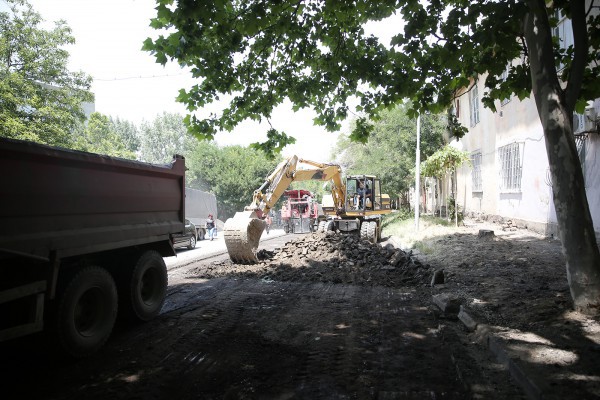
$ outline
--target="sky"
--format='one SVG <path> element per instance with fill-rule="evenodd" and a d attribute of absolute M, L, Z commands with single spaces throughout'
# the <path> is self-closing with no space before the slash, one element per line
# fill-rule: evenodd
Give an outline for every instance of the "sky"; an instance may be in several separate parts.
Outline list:
<path fill-rule="evenodd" d="M 146 37 L 155 37 L 160 33 L 149 27 L 150 19 L 155 16 L 155 0 L 29 0 L 33 7 L 49 23 L 62 19 L 71 27 L 76 43 L 66 48 L 70 54 L 69 68 L 73 71 L 81 70 L 94 78 L 92 91 L 95 95 L 95 111 L 109 116 L 122 118 L 138 124 L 144 121 L 151 121 L 161 112 L 187 113 L 183 105 L 174 100 L 181 88 L 188 88 L 196 83 L 189 73 L 183 70 L 175 63 L 169 63 L 164 67 L 156 62 L 151 54 L 140 49 Z M 293 111 L 289 103 L 276 108 L 271 121 L 273 127 L 296 138 L 296 144 L 286 147 L 283 153 L 287 156 L 295 154 L 302 158 L 323 162 L 333 161 L 329 157 L 339 134 L 348 134 L 348 121 L 344 125 L 341 132 L 332 133 L 319 126 L 314 126 L 312 120 L 316 114 L 310 110 Z M 231 132 L 217 133 L 216 140 L 220 145 L 240 144 L 245 146 L 253 142 L 266 140 L 266 132 L 269 128 L 268 124 L 249 121 L 241 124 Z M 369 31 L 388 41 L 393 31 L 398 28 L 397 22 L 369 26 Z M 219 111 L 218 105 L 209 111 Z"/>

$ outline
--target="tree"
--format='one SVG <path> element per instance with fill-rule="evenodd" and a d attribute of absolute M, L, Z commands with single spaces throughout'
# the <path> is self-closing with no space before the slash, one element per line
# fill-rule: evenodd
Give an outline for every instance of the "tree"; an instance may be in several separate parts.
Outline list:
<path fill-rule="evenodd" d="M 30 140 L 47 144 L 69 147 L 71 131 L 86 118 L 81 103 L 94 101 L 90 91 L 91 77 L 81 72 L 70 72 L 67 68 L 69 54 L 64 47 L 75 42 L 69 28 L 64 21 L 58 21 L 53 29 L 47 31 L 41 27 L 43 20 L 25 0 L 7 0 L 10 6 L 10 12 L 0 12 L 0 135 L 12 138 Z"/>
<path fill-rule="evenodd" d="M 239 146 L 229 146 L 222 148 L 213 143 L 200 143 L 194 151 L 189 154 L 186 162 L 189 169 L 188 174 L 192 179 L 187 183 L 192 187 L 208 190 L 216 195 L 221 220 L 232 217 L 236 211 L 242 210 L 251 202 L 254 190 L 258 189 L 267 177 L 276 167 L 280 160 L 271 160 L 266 157 L 263 152 Z"/>
<path fill-rule="evenodd" d="M 111 126 L 111 130 L 115 132 L 123 142 L 128 150 L 134 153 L 140 150 L 140 135 L 138 127 L 134 123 L 130 121 L 118 118 L 114 118 L 110 117 L 109 120 Z"/>
<path fill-rule="evenodd" d="M 165 63 L 170 58 L 191 69 L 200 82 L 188 90 L 182 90 L 178 98 L 192 110 L 202 107 L 226 94 L 232 98 L 223 113 L 204 120 L 188 117 L 191 130 L 201 137 L 212 138 L 218 130 L 230 129 L 244 119 L 269 118 L 274 108 L 287 97 L 296 108 L 311 107 L 317 112 L 316 122 L 334 131 L 350 112 L 346 102 L 352 95 L 361 99 L 357 110 L 366 114 L 358 119 L 352 135 L 354 140 L 365 141 L 373 128 L 366 117 L 376 118 L 380 110 L 410 98 L 415 111 L 439 111 L 449 106 L 457 90 L 469 85 L 474 76 L 488 74 L 484 104 L 493 108 L 495 99 L 502 99 L 514 93 L 521 98 L 528 97 L 532 91 L 544 131 L 553 185 L 554 201 L 562 243 L 567 263 L 567 275 L 575 307 L 583 312 L 600 313 L 600 258 L 572 130 L 572 113 L 587 101 L 600 96 L 600 64 L 596 63 L 600 44 L 600 17 L 591 13 L 593 2 L 576 0 L 524 0 L 490 1 L 438 0 L 423 2 L 412 0 L 371 2 L 363 0 L 294 2 L 236 1 L 174 2 L 170 0 L 157 0 L 157 16 L 150 24 L 155 28 L 168 30 L 168 35 L 146 40 L 143 48 L 155 54 L 158 62 Z M 387 47 L 363 31 L 364 22 L 386 18 L 396 12 L 403 16 L 405 24 Z M 574 43 L 563 50 L 552 34 L 558 12 L 572 18 Z M 290 138 L 282 133 L 271 136 L 271 141 L 285 142 Z M 510 63 L 508 79 L 500 78 Z M 556 66 L 564 66 L 559 75 Z"/>
<path fill-rule="evenodd" d="M 139 156 L 142 161 L 154 163 L 166 163 L 170 162 L 175 154 L 186 155 L 195 145 L 195 139 L 189 135 L 183 121 L 183 116 L 173 113 L 164 112 L 163 114 L 156 116 L 152 122 L 143 122 L 140 129 L 140 152 Z"/>
<path fill-rule="evenodd" d="M 414 181 L 416 138 L 416 121 L 408 115 L 409 104 L 404 104 L 392 109 L 382 111 L 377 121 L 372 122 L 374 128 L 367 144 L 352 142 L 347 136 L 340 136 L 335 151 L 344 167 L 344 171 L 349 174 L 372 174 L 380 176 L 384 191 L 394 198 L 404 194 L 409 190 Z M 442 114 L 433 114 L 427 113 L 422 116 L 420 158 L 424 160 L 438 149 L 444 145 L 444 135 L 446 128 L 446 116 Z"/>
<path fill-rule="evenodd" d="M 436 178 L 438 190 L 440 190 L 440 185 L 444 177 L 448 174 L 452 174 L 454 184 L 456 184 L 456 170 L 464 163 L 470 163 L 470 158 L 468 153 L 459 150 L 447 144 L 446 146 L 432 154 L 431 156 L 421 163 L 421 175 Z M 456 203 L 456 196 L 454 196 L 455 223 L 458 225 L 458 207 Z M 452 190 L 455 194 L 457 189 L 453 186 Z M 447 204 L 446 209 L 448 210 Z"/>
<path fill-rule="evenodd" d="M 83 132 L 74 134 L 71 146 L 73 149 L 129 159 L 136 159 L 135 153 L 129 150 L 124 142 L 119 135 L 115 132 L 111 123 L 108 117 L 97 112 L 91 114 L 89 119 L 85 125 Z"/>

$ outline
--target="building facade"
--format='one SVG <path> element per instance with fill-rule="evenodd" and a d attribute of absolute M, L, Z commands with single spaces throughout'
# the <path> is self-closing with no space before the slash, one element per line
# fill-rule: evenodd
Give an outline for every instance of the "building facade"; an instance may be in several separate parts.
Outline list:
<path fill-rule="evenodd" d="M 549 235 L 557 235 L 557 220 L 552 197 L 552 184 L 543 130 L 533 98 L 523 99 L 513 98 L 498 104 L 496 112 L 482 107 L 480 96 L 485 76 L 481 76 L 471 87 L 455 100 L 455 112 L 460 122 L 469 128 L 468 133 L 461 139 L 451 144 L 470 154 L 472 165 L 461 167 L 457 172 L 457 197 L 459 206 L 468 215 L 510 220 L 516 225 Z M 585 181 L 588 200 L 596 232 L 600 237 L 600 135 L 598 131 L 598 116 L 600 112 L 600 100 L 589 103 L 584 115 L 574 114 L 574 131 Z"/>

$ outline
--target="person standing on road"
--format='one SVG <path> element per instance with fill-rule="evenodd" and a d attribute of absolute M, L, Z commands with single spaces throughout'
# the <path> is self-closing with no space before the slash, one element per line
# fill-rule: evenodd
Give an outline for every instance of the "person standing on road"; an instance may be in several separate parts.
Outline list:
<path fill-rule="evenodd" d="M 267 215 L 265 219 L 266 225 L 266 233 L 269 234 L 271 223 L 272 225 L 272 219 L 270 213 L 267 213 Z"/>
<path fill-rule="evenodd" d="M 215 235 L 215 222 L 212 214 L 209 214 L 207 219 L 206 222 L 206 228 L 208 232 L 210 240 L 212 241 Z"/>

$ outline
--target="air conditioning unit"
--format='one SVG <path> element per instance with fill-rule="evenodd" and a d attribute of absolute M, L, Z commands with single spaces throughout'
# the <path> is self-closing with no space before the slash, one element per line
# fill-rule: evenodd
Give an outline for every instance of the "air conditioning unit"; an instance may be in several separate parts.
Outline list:
<path fill-rule="evenodd" d="M 580 133 L 585 131 L 586 129 L 585 123 L 586 119 L 584 114 L 573 113 L 573 133 Z"/>
<path fill-rule="evenodd" d="M 600 105 L 600 101 L 596 100 L 595 102 L 588 102 L 588 106 L 585 111 L 585 131 L 592 131 L 597 130 L 600 123 L 600 117 L 599 113 Z"/>

